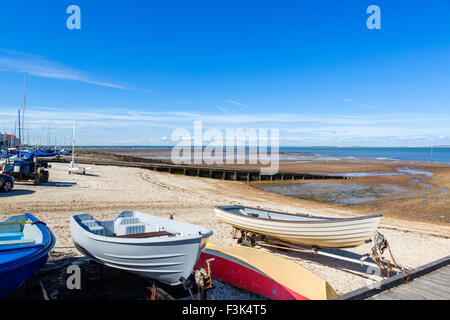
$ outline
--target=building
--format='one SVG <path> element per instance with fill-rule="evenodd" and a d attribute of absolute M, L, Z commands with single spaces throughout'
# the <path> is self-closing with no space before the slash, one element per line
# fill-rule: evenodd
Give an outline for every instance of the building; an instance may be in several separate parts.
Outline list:
<path fill-rule="evenodd" d="M 19 143 L 18 138 L 17 140 L 16 136 L 8 134 L 4 134 L 0 132 L 0 149 L 5 149 L 9 147 L 17 147 Z"/>

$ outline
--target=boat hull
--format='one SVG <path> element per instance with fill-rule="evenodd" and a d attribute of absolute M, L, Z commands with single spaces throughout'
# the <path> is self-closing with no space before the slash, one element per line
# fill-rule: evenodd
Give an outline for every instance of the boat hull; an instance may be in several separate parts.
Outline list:
<path fill-rule="evenodd" d="M 207 268 L 207 260 L 213 259 L 210 263 L 212 276 L 217 279 L 260 295 L 270 299 L 281 300 L 321 300 L 330 299 L 336 296 L 334 289 L 324 280 L 308 270 L 293 262 L 283 258 L 255 249 L 239 246 L 222 246 L 208 243 L 202 252 L 196 265 L 196 268 Z"/>
<path fill-rule="evenodd" d="M 234 209 L 242 207 L 220 207 L 215 209 L 216 216 L 226 223 L 231 225 L 236 228 L 245 230 L 271 237 L 284 241 L 289 242 L 322 248 L 342 248 L 355 247 L 363 244 L 370 239 L 376 231 L 381 219 L 381 215 L 375 215 L 364 217 L 344 219 L 335 219 L 319 218 L 309 221 L 305 217 L 305 221 L 285 220 L 274 220 L 257 218 L 240 214 L 236 214 Z M 234 211 L 230 213 L 229 209 L 233 209 Z"/>
<path fill-rule="evenodd" d="M 144 238 L 136 240 L 118 238 L 95 235 L 85 230 L 71 217 L 70 228 L 74 242 L 79 251 L 88 257 L 102 264 L 115 268 L 130 272 L 171 285 L 179 285 L 181 277 L 187 279 L 192 271 L 202 249 L 206 244 L 208 237 L 213 233 L 200 235 L 192 238 L 180 237 L 177 241 L 176 237 L 162 241 L 155 241 L 155 238 Z"/>
<path fill-rule="evenodd" d="M 0 274 L 0 299 L 4 299 L 10 295 L 18 288 L 22 285 L 45 264 L 48 258 L 48 254 L 45 255 L 36 260 L 25 265 L 22 265 L 14 269 L 4 273 Z"/>
<path fill-rule="evenodd" d="M 27 213 L 24 216 L 28 221 L 33 223 L 37 237 L 42 239 L 42 242 L 37 244 L 10 246 L 4 248 L 0 248 L 0 299 L 7 297 L 16 289 L 24 283 L 46 263 L 49 252 L 53 247 L 56 241 L 54 236 L 49 228 L 32 215 Z"/>

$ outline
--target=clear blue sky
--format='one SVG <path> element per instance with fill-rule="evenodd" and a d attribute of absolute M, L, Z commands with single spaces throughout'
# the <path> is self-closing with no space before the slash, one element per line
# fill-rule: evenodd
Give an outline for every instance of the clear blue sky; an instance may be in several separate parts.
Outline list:
<path fill-rule="evenodd" d="M 197 1 L 59 1 L 2 1 L 0 5 L 0 131 L 13 129 L 17 109 L 22 105 L 24 71 L 29 73 L 26 127 L 31 138 L 46 142 L 50 126 L 52 139 L 69 140 L 73 118 L 78 120 L 78 143 L 94 145 L 156 145 L 173 144 L 167 139 L 175 128 L 193 128 L 193 120 L 204 120 L 204 128 L 280 128 L 281 145 L 323 145 L 414 146 L 450 144 L 450 1 L 299 1 L 221 1 L 217 0 Z M 71 3 L 81 7 L 81 30 L 68 30 L 66 9 Z M 381 30 L 368 30 L 366 7 L 376 3 L 381 9 Z"/>

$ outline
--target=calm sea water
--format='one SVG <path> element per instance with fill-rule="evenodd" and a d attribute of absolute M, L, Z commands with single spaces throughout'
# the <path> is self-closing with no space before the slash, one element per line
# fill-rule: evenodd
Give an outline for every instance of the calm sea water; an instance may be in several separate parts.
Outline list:
<path fill-rule="evenodd" d="M 429 162 L 429 161 L 445 163 L 450 163 L 450 148 L 423 148 L 403 148 L 359 147 L 280 147 L 280 151 L 288 154 L 303 155 L 315 155 L 336 157 L 369 158 L 388 159 L 412 161 L 421 161 Z"/>
<path fill-rule="evenodd" d="M 305 160 L 310 156 L 317 156 L 323 158 L 355 158 L 393 159 L 394 160 L 410 161 L 450 163 L 450 147 L 446 148 L 442 147 L 438 148 L 423 148 L 401 147 L 394 148 L 390 147 L 280 147 L 279 150 L 284 153 L 281 159 L 285 159 L 296 160 L 294 159 Z M 123 150 L 121 153 L 125 154 L 140 153 L 143 157 L 147 152 L 150 157 L 163 158 L 169 158 L 171 146 L 109 146 L 107 147 L 103 146 L 102 148 L 119 148 Z M 159 148 L 159 156 L 154 154 Z M 126 151 L 130 149 L 134 149 L 134 151 Z M 248 146 L 244 149 L 248 150 Z"/>

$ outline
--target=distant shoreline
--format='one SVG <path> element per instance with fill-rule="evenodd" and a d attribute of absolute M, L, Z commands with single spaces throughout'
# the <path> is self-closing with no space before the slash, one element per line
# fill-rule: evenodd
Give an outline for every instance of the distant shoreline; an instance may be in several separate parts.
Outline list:
<path fill-rule="evenodd" d="M 375 146 L 377 147 L 371 146 L 279 146 L 279 148 L 306 148 L 304 149 L 313 148 L 330 148 L 351 149 L 364 148 L 375 149 L 379 149 L 381 148 L 386 149 L 390 148 L 393 149 L 397 148 L 408 149 L 430 149 L 430 146 Z M 76 148 L 145 148 L 165 148 L 170 149 L 175 147 L 175 145 L 171 146 L 163 145 L 157 146 L 159 145 L 150 145 L 146 146 L 146 145 L 141 146 L 133 145 L 122 145 L 124 146 L 116 145 L 80 145 Z M 441 146 L 432 146 L 433 149 L 438 148 L 450 148 L 450 146 L 445 145 Z M 206 145 L 202 148 L 208 147 Z M 210 147 L 214 146 L 209 146 Z"/>

